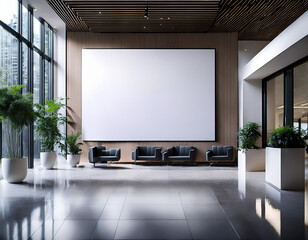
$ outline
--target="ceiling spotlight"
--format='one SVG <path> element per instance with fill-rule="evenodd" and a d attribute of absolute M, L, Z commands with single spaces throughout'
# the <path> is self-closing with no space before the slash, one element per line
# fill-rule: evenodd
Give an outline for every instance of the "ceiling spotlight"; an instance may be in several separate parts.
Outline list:
<path fill-rule="evenodd" d="M 144 18 L 147 18 L 148 20 L 148 7 L 146 7 L 144 13 Z"/>
<path fill-rule="evenodd" d="M 99 14 L 102 14 L 102 12 L 99 12 Z"/>

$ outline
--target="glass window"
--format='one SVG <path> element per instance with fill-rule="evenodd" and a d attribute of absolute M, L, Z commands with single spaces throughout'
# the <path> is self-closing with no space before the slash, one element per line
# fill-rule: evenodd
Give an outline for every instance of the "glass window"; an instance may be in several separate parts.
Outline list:
<path fill-rule="evenodd" d="M 51 67 L 51 63 L 46 60 L 45 61 L 44 77 L 45 75 L 44 80 L 45 99 L 51 99 L 50 89 L 51 73 L 50 71 Z"/>
<path fill-rule="evenodd" d="M 18 1 L 16 0 L 0 0 L 0 20 L 2 21 L 16 31 L 18 31 Z"/>
<path fill-rule="evenodd" d="M 35 50 L 33 53 L 33 99 L 34 103 L 40 103 L 40 94 L 41 88 L 40 90 L 41 68 L 41 57 Z M 40 152 L 40 142 L 38 138 L 39 137 L 35 137 L 34 142 L 34 158 L 39 158 Z M 35 124 L 34 126 L 34 130 L 36 128 Z"/>
<path fill-rule="evenodd" d="M 52 29 L 48 26 L 49 25 L 45 23 L 45 54 L 49 56 L 50 58 L 51 56 L 51 46 L 52 38 L 51 40 L 52 34 Z"/>
<path fill-rule="evenodd" d="M 2 87 L 6 85 L 10 86 L 19 84 L 18 83 L 18 40 L 8 32 L 5 30 L 0 26 L 0 87 Z M 2 143 L 2 156 L 6 156 L 7 152 L 6 141 L 1 141 Z M 4 132 L 2 127 L 2 137 L 4 137 Z"/>
<path fill-rule="evenodd" d="M 24 6 L 22 6 L 22 36 L 26 38 L 27 39 L 29 39 L 28 32 L 29 26 L 28 28 L 29 23 L 28 19 L 29 13 L 28 9 Z"/>
<path fill-rule="evenodd" d="M 271 131 L 279 127 L 279 126 L 283 126 L 284 110 L 284 79 L 283 74 L 282 74 L 272 79 L 267 82 L 267 140 L 270 136 Z"/>
<path fill-rule="evenodd" d="M 37 48 L 41 49 L 41 24 L 39 20 L 35 18 L 33 18 L 33 43 Z"/>
<path fill-rule="evenodd" d="M 41 58 L 39 54 L 35 51 L 33 53 L 33 99 L 34 103 L 40 103 L 40 83 L 41 63 Z"/>
<path fill-rule="evenodd" d="M 295 127 L 298 127 L 304 130 L 308 130 L 307 122 L 308 124 L 308 62 L 306 62 L 294 68 L 294 118 L 293 122 Z"/>
<path fill-rule="evenodd" d="M 0 87 L 4 86 L 5 85 L 10 85 L 8 86 L 17 85 L 18 83 L 18 40 L 8 32 L 0 26 Z"/>
<path fill-rule="evenodd" d="M 23 93 L 25 93 L 27 92 L 28 84 L 28 46 L 24 43 L 22 43 L 22 84 L 26 86 L 22 89 Z"/>

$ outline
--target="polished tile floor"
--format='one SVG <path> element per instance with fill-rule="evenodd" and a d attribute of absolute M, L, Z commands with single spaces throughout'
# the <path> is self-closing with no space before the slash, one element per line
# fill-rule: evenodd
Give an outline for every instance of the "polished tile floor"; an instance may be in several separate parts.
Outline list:
<path fill-rule="evenodd" d="M 108 165 L 93 169 L 87 163 L 85 168 L 69 168 L 61 161 L 54 170 L 43 170 L 39 166 L 29 172 L 23 184 L 8 184 L 4 180 L 0 180 L 0 239 L 58 239 L 62 240 L 93 239 L 222 239 L 230 240 L 235 239 L 292 239 L 296 240 L 305 239 L 307 215 L 305 217 L 305 204 L 307 197 L 304 192 L 280 191 L 264 182 L 264 172 L 253 172 L 239 177 L 236 167 L 175 166 Z"/>

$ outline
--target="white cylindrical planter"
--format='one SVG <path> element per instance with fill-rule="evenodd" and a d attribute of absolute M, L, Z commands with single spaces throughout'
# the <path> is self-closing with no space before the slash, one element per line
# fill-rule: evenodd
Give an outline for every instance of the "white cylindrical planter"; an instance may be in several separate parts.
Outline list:
<path fill-rule="evenodd" d="M 27 174 L 27 169 L 28 165 L 27 158 L 3 158 L 2 161 L 2 168 L 3 176 L 6 181 L 10 183 L 15 183 L 22 182 L 25 178 Z"/>
<path fill-rule="evenodd" d="M 266 181 L 272 184 L 278 188 L 284 190 L 305 190 L 305 157 L 304 148 L 276 148 L 266 147 Z"/>
<path fill-rule="evenodd" d="M 52 169 L 54 167 L 57 157 L 56 153 L 54 152 L 41 152 L 40 154 L 41 166 L 46 169 Z"/>
<path fill-rule="evenodd" d="M 67 155 L 67 162 L 70 167 L 76 167 L 76 166 L 80 161 L 80 159 L 81 155 Z"/>

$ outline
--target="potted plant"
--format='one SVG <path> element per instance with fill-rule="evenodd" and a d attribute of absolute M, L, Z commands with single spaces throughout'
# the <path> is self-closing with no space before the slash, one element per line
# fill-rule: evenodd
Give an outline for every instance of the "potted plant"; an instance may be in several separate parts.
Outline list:
<path fill-rule="evenodd" d="M 59 111 L 61 108 L 67 106 L 60 102 L 64 99 L 60 98 L 59 100 L 45 100 L 45 104 L 44 106 L 40 104 L 35 104 L 37 108 L 36 114 L 37 116 L 36 123 L 37 125 L 35 131 L 41 142 L 41 149 L 40 158 L 42 167 L 46 169 L 51 169 L 54 167 L 57 157 L 55 150 L 55 146 L 60 143 L 62 136 L 58 126 L 63 125 L 67 122 L 67 118 L 63 116 Z"/>
<path fill-rule="evenodd" d="M 35 113 L 33 107 L 33 95 L 29 93 L 23 95 L 19 92 L 24 85 L 17 85 L 19 86 L 6 87 L 0 88 L 0 118 L 1 120 L 7 147 L 7 156 L 2 159 L 2 166 L 3 176 L 6 181 L 10 183 L 14 183 L 23 181 L 27 174 L 27 158 L 23 158 L 22 150 L 21 145 L 22 144 L 21 137 L 23 127 L 33 123 L 35 117 Z"/>
<path fill-rule="evenodd" d="M 287 190 L 303 190 L 305 186 L 305 149 L 306 143 L 301 133 L 297 130 L 292 127 L 288 126 L 284 126 L 278 128 L 271 133 L 271 137 L 268 141 L 268 146 L 266 149 L 266 181 L 272 184 L 280 189 Z"/>
<path fill-rule="evenodd" d="M 76 135 L 72 133 L 73 134 L 66 136 L 68 137 L 64 139 L 64 143 L 63 144 L 62 142 L 60 146 L 62 151 L 67 158 L 67 162 L 69 166 L 74 167 L 80 162 L 81 153 L 82 149 L 79 147 L 84 144 L 80 142 L 76 142 L 80 139 L 81 133 L 82 132 L 78 132 Z"/>
<path fill-rule="evenodd" d="M 239 130 L 238 135 L 240 143 L 238 154 L 238 158 L 239 170 L 243 169 L 243 171 L 264 171 L 265 169 L 265 150 L 258 147 L 256 142 L 260 137 L 261 135 L 259 129 L 260 127 L 257 123 L 253 122 L 249 122 L 244 125 L 244 127 Z"/>

